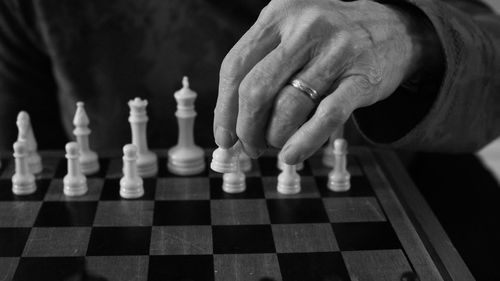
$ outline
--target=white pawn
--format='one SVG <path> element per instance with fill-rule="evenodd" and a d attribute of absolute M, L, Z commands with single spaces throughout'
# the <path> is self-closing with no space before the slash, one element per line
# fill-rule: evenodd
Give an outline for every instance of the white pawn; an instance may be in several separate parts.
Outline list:
<path fill-rule="evenodd" d="M 36 190 L 35 178 L 33 174 L 30 170 L 28 164 L 28 152 L 27 145 L 26 141 L 21 140 L 14 143 L 13 147 L 14 151 L 13 155 L 15 159 L 15 173 L 12 178 L 12 192 L 16 195 L 26 195 L 34 193 Z"/>
<path fill-rule="evenodd" d="M 245 173 L 251 171 L 252 167 L 252 163 L 251 159 L 245 152 L 241 151 L 239 155 L 239 164 L 241 171 Z"/>
<path fill-rule="evenodd" d="M 85 111 L 83 102 L 77 102 L 77 109 L 73 121 L 75 128 L 73 131 L 80 148 L 79 160 L 82 173 L 86 175 L 96 173 L 99 169 L 99 165 L 98 156 L 95 152 L 90 149 L 89 144 L 89 136 L 91 131 L 88 127 L 89 123 L 89 119 Z"/>
<path fill-rule="evenodd" d="M 277 191 L 282 194 L 290 195 L 299 193 L 301 189 L 301 185 L 300 184 L 301 180 L 300 176 L 296 171 L 296 165 L 288 165 L 282 162 L 282 166 L 283 168 L 282 172 L 278 175 L 277 186 Z"/>
<path fill-rule="evenodd" d="M 146 131 L 147 127 L 148 117 L 146 112 L 147 100 L 141 100 L 140 98 L 136 98 L 128 102 L 130 109 L 130 113 L 129 120 L 132 132 L 132 142 L 137 148 L 137 167 L 139 176 L 147 177 L 154 176 L 158 170 L 158 162 L 156 154 L 149 150 L 147 142 L 147 135 Z"/>
<path fill-rule="evenodd" d="M 328 182 L 328 188 L 333 191 L 338 192 L 348 191 L 350 188 L 350 173 L 346 170 L 347 163 L 346 159 L 347 151 L 347 143 L 345 139 L 335 139 L 334 145 L 333 152 L 335 158 L 335 162 L 333 170 L 329 173 Z"/>
<path fill-rule="evenodd" d="M 334 150 L 334 143 L 336 139 L 343 138 L 343 125 L 336 130 L 334 131 L 330 137 L 327 145 L 326 146 L 323 151 L 323 155 L 322 160 L 323 164 L 328 167 L 333 168 L 335 163 L 335 157 L 333 152 Z"/>
<path fill-rule="evenodd" d="M 303 162 L 299 162 L 299 163 L 295 165 L 295 169 L 296 171 L 300 171 L 303 170 L 304 166 L 304 163 Z M 277 167 L 278 169 L 283 171 L 285 167 L 283 162 L 278 159 L 277 162 Z"/>
<path fill-rule="evenodd" d="M 194 108 L 194 104 L 197 94 L 189 88 L 189 82 L 186 76 L 182 79 L 183 88 L 174 94 L 177 104 L 177 110 L 175 114 L 178 121 L 178 143 L 168 151 L 168 169 L 171 173 L 179 175 L 193 175 L 198 174 L 205 170 L 205 155 L 204 150 L 195 144 L 193 132 L 195 118 L 197 114 Z"/>
<path fill-rule="evenodd" d="M 70 142 L 65 145 L 67 164 L 67 173 L 63 179 L 64 186 L 63 191 L 66 196 L 80 196 L 85 194 L 88 190 L 86 178 L 83 174 L 81 170 L 78 158 L 79 158 L 79 147 L 78 143 L 74 142 Z"/>
<path fill-rule="evenodd" d="M 32 173 L 36 174 L 41 172 L 43 168 L 40 156 L 37 151 L 37 143 L 34 134 L 30 119 L 30 117 L 26 111 L 20 111 L 17 117 L 16 123 L 18 128 L 18 141 L 21 140 L 27 141 L 26 142 L 28 154 L 28 164 L 29 168 Z"/>
<path fill-rule="evenodd" d="M 227 149 L 219 147 L 219 148 L 215 149 L 212 155 L 212 159 L 210 167 L 213 171 L 220 173 L 225 173 L 236 172 L 237 166 L 236 164 L 238 155 L 239 155 L 234 147 Z"/>
<path fill-rule="evenodd" d="M 138 174 L 137 167 L 137 155 L 138 151 L 136 146 L 132 144 L 126 144 L 123 149 L 124 156 L 123 157 L 123 176 L 120 181 L 120 197 L 127 199 L 132 199 L 141 197 L 144 195 L 143 180 Z"/>
<path fill-rule="evenodd" d="M 227 193 L 231 194 L 244 192 L 246 189 L 246 177 L 244 173 L 240 167 L 240 157 L 239 155 L 243 152 L 237 148 L 235 150 L 235 154 L 232 160 L 233 161 L 234 171 L 227 173 L 223 173 L 223 180 L 222 189 Z"/>

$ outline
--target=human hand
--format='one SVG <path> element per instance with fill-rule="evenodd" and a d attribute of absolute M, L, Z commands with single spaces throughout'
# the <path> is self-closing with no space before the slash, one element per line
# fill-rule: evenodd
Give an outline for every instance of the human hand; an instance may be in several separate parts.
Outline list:
<path fill-rule="evenodd" d="M 344 2 L 336 0 L 273 0 L 263 9 L 256 22 L 234 46 L 223 61 L 220 72 L 219 94 L 215 110 L 214 127 L 215 142 L 221 147 L 228 148 L 239 139 L 248 155 L 256 158 L 269 146 L 283 148 L 280 156 L 285 163 L 294 164 L 306 159 L 324 144 L 332 132 L 344 123 L 355 109 L 370 105 L 389 96 L 402 82 L 417 70 L 422 53 L 419 27 L 408 14 L 394 7 L 367 0 Z M 296 78 L 305 82 L 324 97 L 316 106 L 312 99 L 287 83 Z"/>

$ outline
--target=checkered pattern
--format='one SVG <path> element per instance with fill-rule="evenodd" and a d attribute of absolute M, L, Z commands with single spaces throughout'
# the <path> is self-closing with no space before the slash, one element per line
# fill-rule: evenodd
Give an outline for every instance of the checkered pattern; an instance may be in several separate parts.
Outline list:
<path fill-rule="evenodd" d="M 283 195 L 276 192 L 277 169 L 275 157 L 264 157 L 254 161 L 252 171 L 247 174 L 247 190 L 240 194 L 226 194 L 221 189 L 221 175 L 208 170 L 194 177 L 177 177 L 166 172 L 166 158 L 160 157 L 160 172 L 157 177 L 144 179 L 145 195 L 138 200 L 122 200 L 118 193 L 121 174 L 121 157 L 101 159 L 101 173 L 88 177 L 89 193 L 83 197 L 69 198 L 62 194 L 62 179 L 66 170 L 66 160 L 59 154 L 44 157 L 44 171 L 37 181 L 37 192 L 32 195 L 19 197 L 12 194 L 10 177 L 13 171 L 13 160 L 4 160 L 0 182 L 0 280 L 63 280 L 80 274 L 91 280 L 283 280 L 398 280 L 414 270 L 395 232 L 383 211 L 368 178 L 364 174 L 355 156 L 349 157 L 349 169 L 352 175 L 352 189 L 345 193 L 333 193 L 326 188 L 328 169 L 321 164 L 320 157 L 316 156 L 306 162 L 302 175 L 302 193 L 295 195 Z"/>

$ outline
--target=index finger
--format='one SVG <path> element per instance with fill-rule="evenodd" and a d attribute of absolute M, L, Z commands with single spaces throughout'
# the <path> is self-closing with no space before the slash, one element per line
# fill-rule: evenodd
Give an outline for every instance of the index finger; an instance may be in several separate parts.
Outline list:
<path fill-rule="evenodd" d="M 279 32 L 273 20 L 269 17 L 264 16 L 264 10 L 256 22 L 243 36 L 227 54 L 221 66 L 219 84 L 219 89 L 217 101 L 214 113 L 214 135 L 216 144 L 221 147 L 228 148 L 232 146 L 237 141 L 236 132 L 236 126 L 238 111 L 238 91 L 240 83 L 246 75 L 255 65 L 278 45 L 280 41 Z"/>

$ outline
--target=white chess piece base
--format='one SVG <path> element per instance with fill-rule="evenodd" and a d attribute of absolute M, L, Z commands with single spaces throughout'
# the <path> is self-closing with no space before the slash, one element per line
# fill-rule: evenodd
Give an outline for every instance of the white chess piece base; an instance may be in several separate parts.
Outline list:
<path fill-rule="evenodd" d="M 167 167 L 170 172 L 174 174 L 183 176 L 194 175 L 201 173 L 205 170 L 205 156 L 204 152 L 201 148 L 197 147 L 193 147 L 187 148 L 177 146 L 172 148 L 168 152 L 168 162 Z"/>
<path fill-rule="evenodd" d="M 142 177 L 151 177 L 156 175 L 158 171 L 157 155 L 152 152 L 148 153 L 142 154 L 138 154 L 137 163 L 137 168 L 138 174 Z"/>
<path fill-rule="evenodd" d="M 78 178 L 74 179 L 69 179 L 69 177 L 65 177 L 63 181 L 64 182 L 64 186 L 63 191 L 66 196 L 81 196 L 87 193 L 88 189 L 85 177 Z"/>
<path fill-rule="evenodd" d="M 331 191 L 338 192 L 344 192 L 350 190 L 350 174 L 346 173 L 348 174 L 342 175 L 335 175 L 329 176 L 329 178 L 327 186 Z"/>
<path fill-rule="evenodd" d="M 18 177 L 14 176 L 12 179 L 12 192 L 16 195 L 26 195 L 33 194 L 36 190 L 36 186 L 34 176 L 24 179 L 19 179 Z"/>
<path fill-rule="evenodd" d="M 246 189 L 245 175 L 241 172 L 235 172 L 233 173 L 225 173 L 223 176 L 223 183 L 222 188 L 224 192 L 233 194 L 236 193 L 240 193 L 245 191 Z"/>
<path fill-rule="evenodd" d="M 98 172 L 100 168 L 98 157 L 96 153 L 92 151 L 88 151 L 86 152 L 81 152 L 80 156 L 79 157 L 79 161 L 82 173 L 85 175 L 90 175 Z"/>
<path fill-rule="evenodd" d="M 127 178 L 122 178 L 120 181 L 120 195 L 122 198 L 129 199 L 134 199 L 142 197 L 144 194 L 143 182 L 142 179 L 139 181 L 135 183 L 129 183 Z"/>

